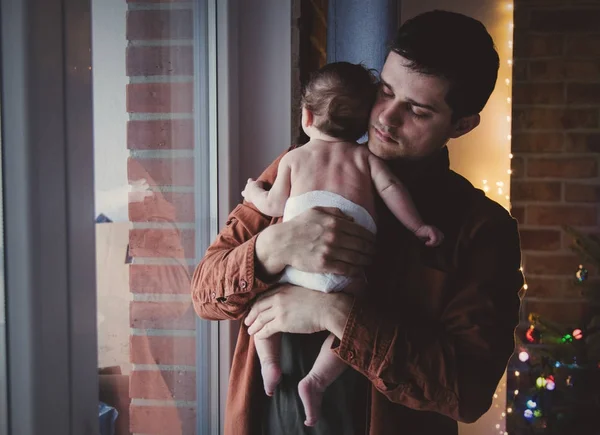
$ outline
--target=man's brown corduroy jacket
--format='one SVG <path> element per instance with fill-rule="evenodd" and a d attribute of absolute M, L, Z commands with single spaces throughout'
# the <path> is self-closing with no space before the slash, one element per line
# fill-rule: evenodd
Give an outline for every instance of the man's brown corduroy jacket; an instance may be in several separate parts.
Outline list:
<path fill-rule="evenodd" d="M 427 248 L 402 226 L 383 205 L 379 203 L 377 251 L 373 265 L 367 272 L 369 287 L 365 297 L 355 300 L 341 340 L 334 344 L 333 351 L 360 375 L 352 402 L 353 432 L 357 434 L 449 435 L 458 433 L 456 421 L 473 422 L 491 406 L 492 397 L 514 347 L 514 331 L 519 319 L 519 292 L 523 283 L 519 240 L 516 222 L 507 211 L 449 168 L 448 154 L 445 148 L 432 157 L 415 163 L 389 162 L 392 169 L 407 185 L 425 222 L 436 226 L 444 232 L 445 240 L 439 248 Z M 255 273 L 255 244 L 257 233 L 280 220 L 263 216 L 249 203 L 237 206 L 195 272 L 192 284 L 193 304 L 201 318 L 216 320 L 239 319 L 246 314 L 254 298 L 270 286 Z M 225 427 L 225 435 L 252 435 L 264 433 L 265 396 L 253 340 L 242 325 L 238 339 L 230 375 Z M 278 159 L 259 178 L 271 184 L 276 175 Z"/>

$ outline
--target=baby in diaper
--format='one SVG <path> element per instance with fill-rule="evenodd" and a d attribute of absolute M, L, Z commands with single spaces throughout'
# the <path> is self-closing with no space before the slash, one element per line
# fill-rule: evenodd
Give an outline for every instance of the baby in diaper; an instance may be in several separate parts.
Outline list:
<path fill-rule="evenodd" d="M 304 90 L 302 100 L 302 128 L 311 139 L 308 143 L 287 153 L 279 163 L 277 177 L 271 189 L 267 192 L 259 182 L 249 179 L 242 195 L 263 213 L 272 216 L 283 216 L 284 222 L 313 207 L 336 207 L 372 233 L 376 233 L 375 212 L 375 194 L 379 195 L 400 222 L 428 246 L 438 246 L 444 238 L 438 229 L 423 222 L 407 190 L 381 159 L 370 153 L 367 146 L 355 143 L 367 130 L 370 111 L 377 93 L 377 81 L 371 72 L 362 66 L 344 62 L 337 62 L 325 66 L 312 75 Z M 310 372 L 299 384 L 299 392 L 306 414 L 306 425 L 313 426 L 316 422 L 323 392 L 347 367 L 330 349 L 333 339 L 331 334 L 326 340 Z M 324 292 L 358 290 L 365 285 L 364 280 L 333 274 L 308 273 L 287 266 L 280 281 Z M 257 339 L 255 343 L 261 366 L 265 391 L 270 397 L 280 380 L 279 355 L 280 336 L 273 336 L 267 339 Z"/>

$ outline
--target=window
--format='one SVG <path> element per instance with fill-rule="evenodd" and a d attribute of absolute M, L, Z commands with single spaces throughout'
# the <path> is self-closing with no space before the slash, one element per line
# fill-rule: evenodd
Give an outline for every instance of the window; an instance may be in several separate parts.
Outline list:
<path fill-rule="evenodd" d="M 182 435 L 218 433 L 218 386 L 211 380 L 218 379 L 218 324 L 202 321 L 195 315 L 190 298 L 190 276 L 216 231 L 216 152 L 215 125 L 216 103 L 213 68 L 215 64 L 214 2 L 141 2 L 117 0 L 92 0 L 92 59 L 93 81 L 95 208 L 99 390 L 107 424 L 115 418 L 116 433 Z"/>

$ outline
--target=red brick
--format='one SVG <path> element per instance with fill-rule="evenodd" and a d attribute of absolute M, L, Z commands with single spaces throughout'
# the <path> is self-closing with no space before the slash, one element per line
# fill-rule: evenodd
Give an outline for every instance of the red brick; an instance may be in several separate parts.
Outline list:
<path fill-rule="evenodd" d="M 567 103 L 572 104 L 589 104 L 600 105 L 600 84 L 594 83 L 595 84 L 583 83 L 572 83 L 567 85 Z"/>
<path fill-rule="evenodd" d="M 176 365 L 195 366 L 196 360 L 196 337 L 190 337 L 147 336 L 139 336 L 135 335 L 130 337 L 130 362 L 134 364 L 169 365 Z"/>
<path fill-rule="evenodd" d="M 529 80 L 529 70 L 528 61 L 521 59 L 517 61 L 513 62 L 512 69 L 512 75 L 513 83 L 517 83 Z"/>
<path fill-rule="evenodd" d="M 564 84 L 560 83 L 515 83 L 513 86 L 513 104 L 517 105 L 522 104 L 563 104 L 565 100 L 564 88 Z"/>
<path fill-rule="evenodd" d="M 563 51 L 564 40 L 564 36 L 560 34 L 550 34 L 542 35 L 529 33 L 529 30 L 520 30 L 514 32 L 514 55 L 515 59 L 557 56 L 561 55 Z"/>
<path fill-rule="evenodd" d="M 539 255 L 527 253 L 525 256 L 525 275 L 529 281 L 531 275 L 545 275 L 566 276 L 564 277 L 572 276 L 580 261 L 578 256 L 574 255 Z"/>
<path fill-rule="evenodd" d="M 568 152 L 591 152 L 596 153 L 600 152 L 600 133 L 572 133 L 567 135 L 566 134 L 565 145 L 565 150 Z"/>
<path fill-rule="evenodd" d="M 146 197 L 143 201 L 136 200 L 132 200 L 132 195 L 137 195 L 134 193 L 130 193 L 129 210 L 129 220 L 133 222 L 194 222 L 195 215 L 194 204 L 194 194 L 190 193 L 156 192 L 152 192 L 150 196 Z"/>
<path fill-rule="evenodd" d="M 192 82 L 187 83 L 139 83 L 127 85 L 127 112 L 132 113 L 193 113 L 193 93 L 194 87 Z"/>
<path fill-rule="evenodd" d="M 596 159 L 567 157 L 565 158 L 529 158 L 527 165 L 527 175 L 531 177 L 549 177 L 572 178 L 590 178 L 598 176 L 598 165 Z"/>
<path fill-rule="evenodd" d="M 525 250 L 550 251 L 559 249 L 561 244 L 561 235 L 560 231 L 554 230 L 542 230 L 520 229 L 521 248 Z"/>
<path fill-rule="evenodd" d="M 598 203 L 600 200 L 600 186 L 596 184 L 597 185 L 570 183 L 565 184 L 565 200 L 568 202 L 577 202 Z"/>
<path fill-rule="evenodd" d="M 595 207 L 575 206 L 571 205 L 567 206 L 554 206 L 528 205 L 527 220 L 527 224 L 546 225 L 561 225 L 584 226 L 593 226 L 597 224 L 597 211 Z"/>
<path fill-rule="evenodd" d="M 596 60 L 600 57 L 600 34 L 570 35 L 566 43 L 566 51 L 567 55 Z"/>
<path fill-rule="evenodd" d="M 523 158 L 517 157 L 513 157 L 511 160 L 511 171 L 512 171 L 511 175 L 513 179 L 515 179 L 522 178 L 525 174 L 525 162 Z"/>
<path fill-rule="evenodd" d="M 196 377 L 195 372 L 185 371 L 144 371 L 133 370 L 130 375 L 130 394 L 131 398 L 158 400 L 177 400 L 194 401 L 196 398 Z"/>
<path fill-rule="evenodd" d="M 535 313 L 548 321 L 558 323 L 564 325 L 569 325 L 574 326 L 580 324 L 580 323 L 587 310 L 584 302 L 574 302 L 570 299 L 565 299 L 564 302 L 529 301 L 525 300 L 525 312 L 527 316 L 530 313 Z"/>
<path fill-rule="evenodd" d="M 184 330 L 195 330 L 195 316 L 191 302 L 150 302 L 134 301 L 130 303 L 130 325 L 132 328 L 145 329 L 161 329 Z"/>
<path fill-rule="evenodd" d="M 147 265 L 133 264 L 129 266 L 129 288 L 132 293 L 149 293 L 172 294 L 190 294 L 191 272 L 189 268 L 185 266 Z"/>
<path fill-rule="evenodd" d="M 511 185 L 510 196 L 513 202 L 526 200 L 543 201 L 559 201 L 561 197 L 561 182 L 539 181 L 525 181 L 513 180 Z"/>
<path fill-rule="evenodd" d="M 127 12 L 126 31 L 126 36 L 127 40 L 157 40 L 166 39 L 170 40 L 179 39 L 193 39 L 193 13 L 192 9 L 174 9 L 172 10 L 131 10 Z"/>
<path fill-rule="evenodd" d="M 565 297 L 567 294 L 566 287 L 566 283 L 564 279 L 554 279 L 527 277 L 526 280 L 528 288 L 526 292 L 526 297 L 545 298 L 549 297 L 554 298 Z"/>
<path fill-rule="evenodd" d="M 139 433 L 157 435 L 169 435 L 178 434 L 187 435 L 196 433 L 196 413 L 194 407 L 181 407 L 167 406 L 163 407 L 131 405 L 130 410 L 130 429 L 132 433 Z"/>
<path fill-rule="evenodd" d="M 599 115 L 597 109 L 574 109 L 540 108 L 515 108 L 513 111 L 514 115 L 513 120 L 513 129 L 517 131 L 529 129 L 550 129 L 557 130 L 581 128 L 594 128 L 598 127 Z"/>
<path fill-rule="evenodd" d="M 189 158 L 144 158 L 140 159 L 128 158 L 128 179 L 130 183 L 142 179 L 146 179 L 147 183 L 152 186 L 161 185 L 186 186 L 194 186 L 194 172 L 193 159 Z"/>
<path fill-rule="evenodd" d="M 600 19 L 600 10 L 596 9 L 576 9 L 572 10 L 562 9 L 557 9 L 553 10 L 533 10 L 531 13 L 529 29 L 533 31 L 548 32 L 588 32 L 597 30 Z"/>
<path fill-rule="evenodd" d="M 510 212 L 512 216 L 513 217 L 520 223 L 524 223 L 525 221 L 525 207 L 515 206 L 510 208 Z"/>
<path fill-rule="evenodd" d="M 183 149 L 193 149 L 194 145 L 194 122 L 191 118 L 181 120 L 157 120 L 145 121 L 135 120 L 127 122 L 127 145 L 128 149 L 137 150 L 160 150 Z"/>
<path fill-rule="evenodd" d="M 562 150 L 563 140 L 563 133 L 516 133 L 512 135 L 512 142 L 511 144 L 513 153 L 542 153 L 559 152 Z"/>
<path fill-rule="evenodd" d="M 194 64 L 193 47 L 191 46 L 131 46 L 127 48 L 126 57 L 126 71 L 128 76 L 145 76 L 168 75 L 193 75 L 194 71 Z"/>
<path fill-rule="evenodd" d="M 179 260 L 186 258 L 195 258 L 195 230 L 157 229 L 151 229 L 131 229 L 129 236 L 129 254 L 133 257 L 154 257 L 167 258 Z"/>
<path fill-rule="evenodd" d="M 557 81 L 564 80 L 573 80 L 584 81 L 588 80 L 595 81 L 600 77 L 600 60 L 591 60 L 569 59 L 558 59 L 538 60 L 530 62 L 529 69 L 529 78 L 534 81 L 547 80 Z"/>

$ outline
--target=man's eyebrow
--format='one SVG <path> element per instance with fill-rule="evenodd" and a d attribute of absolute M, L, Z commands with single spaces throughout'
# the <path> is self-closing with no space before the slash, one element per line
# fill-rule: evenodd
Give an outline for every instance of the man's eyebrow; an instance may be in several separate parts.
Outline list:
<path fill-rule="evenodd" d="M 418 102 L 410 98 L 407 98 L 406 101 L 412 105 L 418 107 L 437 113 L 439 112 L 435 107 L 427 104 Z M 384 79 L 380 78 L 380 83 L 384 86 L 390 89 L 392 89 L 392 88 Z"/>

